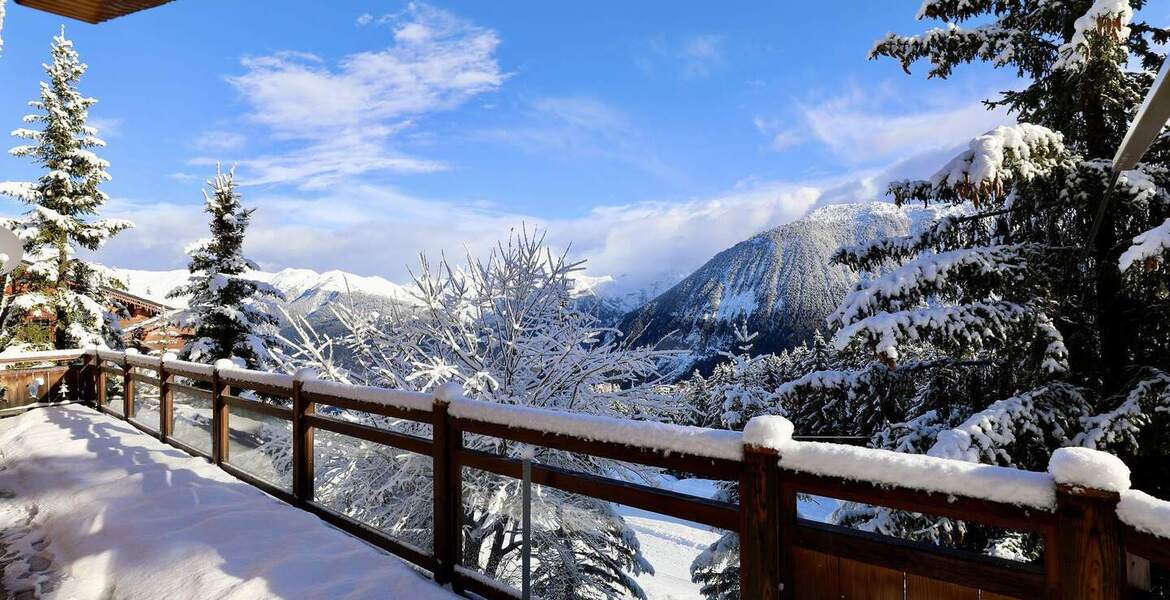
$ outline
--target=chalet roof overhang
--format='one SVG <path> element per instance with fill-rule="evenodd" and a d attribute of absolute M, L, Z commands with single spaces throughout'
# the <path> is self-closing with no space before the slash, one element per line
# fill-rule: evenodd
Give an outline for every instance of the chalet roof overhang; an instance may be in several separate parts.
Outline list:
<path fill-rule="evenodd" d="M 156 7 L 167 3 L 173 0 L 15 0 L 16 4 L 93 24 L 99 23 L 139 11 Z"/>

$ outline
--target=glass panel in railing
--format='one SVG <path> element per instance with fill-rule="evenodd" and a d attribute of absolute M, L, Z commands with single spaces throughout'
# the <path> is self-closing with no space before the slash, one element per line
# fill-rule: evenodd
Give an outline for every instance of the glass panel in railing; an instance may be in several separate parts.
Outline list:
<path fill-rule="evenodd" d="M 120 374 L 116 375 L 107 373 L 105 377 L 105 406 L 110 410 L 119 415 L 124 415 L 124 377 Z"/>
<path fill-rule="evenodd" d="M 249 474 L 283 489 L 291 491 L 292 475 L 292 457 L 291 453 L 292 427 L 290 420 L 229 404 L 229 442 L 228 463 Z"/>
<path fill-rule="evenodd" d="M 212 411 L 209 388 L 203 393 L 196 393 L 177 386 L 172 386 L 173 414 L 172 436 L 177 440 L 201 452 L 210 455 L 212 448 L 211 436 L 212 422 Z M 176 378 L 181 384 L 196 385 L 193 381 Z"/>
<path fill-rule="evenodd" d="M 433 494 L 431 457 L 317 428 L 314 435 L 315 499 L 317 503 L 385 533 L 391 538 L 410 544 L 429 554 L 433 544 Z"/>
<path fill-rule="evenodd" d="M 133 420 L 153 431 L 158 431 L 160 424 L 160 390 L 157 386 L 136 380 L 133 384 L 133 392 L 132 399 L 134 403 L 134 415 Z"/>

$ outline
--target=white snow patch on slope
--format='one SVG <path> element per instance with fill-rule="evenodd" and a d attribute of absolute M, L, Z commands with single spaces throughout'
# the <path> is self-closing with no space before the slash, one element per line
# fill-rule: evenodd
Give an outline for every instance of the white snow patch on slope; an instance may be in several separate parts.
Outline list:
<path fill-rule="evenodd" d="M 328 526 L 314 516 L 284 504 L 235 479 L 203 460 L 195 459 L 144 434 L 128 424 L 79 406 L 35 410 L 0 422 L 0 451 L 7 469 L 0 473 L 0 489 L 15 495 L 0 509 L 0 529 L 27 531 L 22 540 L 6 540 L 11 547 L 36 549 L 61 579 L 47 598 L 86 598 L 115 597 L 126 600 L 221 598 L 455 598 L 400 560 Z"/>

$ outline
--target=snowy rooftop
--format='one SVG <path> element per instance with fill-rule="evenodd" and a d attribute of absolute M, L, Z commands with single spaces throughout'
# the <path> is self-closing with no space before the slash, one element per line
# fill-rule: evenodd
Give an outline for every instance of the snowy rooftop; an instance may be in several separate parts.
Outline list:
<path fill-rule="evenodd" d="M 0 475 L 0 554 L 17 553 L 17 563 L 4 569 L 3 588 L 12 594 L 32 588 L 35 597 L 151 599 L 212 598 L 456 598 L 401 560 L 329 526 L 312 515 L 285 504 L 236 479 L 215 466 L 163 444 L 126 423 L 79 405 L 37 410 L 0 422 L 0 449 L 5 467 Z"/>

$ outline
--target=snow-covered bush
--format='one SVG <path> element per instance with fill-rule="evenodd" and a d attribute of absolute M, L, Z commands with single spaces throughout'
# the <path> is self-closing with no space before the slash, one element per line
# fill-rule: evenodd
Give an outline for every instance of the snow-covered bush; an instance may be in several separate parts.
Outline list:
<path fill-rule="evenodd" d="M 290 343 L 290 365 L 311 365 L 328 377 L 346 382 L 429 391 L 446 382 L 456 382 L 468 397 L 483 401 L 641 419 L 674 418 L 676 409 L 658 391 L 656 365 L 664 353 L 650 349 L 628 347 L 617 331 L 601 326 L 596 318 L 578 308 L 571 275 L 582 266 L 546 248 L 541 234 L 513 233 L 486 258 L 470 257 L 460 266 L 444 258 L 436 265 L 423 258 L 413 277 L 413 301 L 385 315 L 334 307 L 346 334 L 330 339 L 298 320 L 298 339 Z M 542 487 L 533 497 L 534 549 L 533 592 L 545 598 L 589 598 L 643 595 L 633 575 L 653 570 L 640 553 L 637 537 L 608 503 Z M 329 459 L 318 463 L 317 498 L 357 518 L 424 546 L 430 541 L 432 510 L 430 458 L 336 439 Z M 464 473 L 464 563 L 514 585 L 519 579 L 519 482 L 468 469 Z M 583 472 L 638 479 L 654 478 L 656 472 L 608 460 L 539 448 L 535 461 Z M 467 435 L 464 444 L 473 449 L 518 457 L 521 447 L 500 439 Z M 428 426 L 345 412 L 341 417 L 421 435 L 430 435 Z M 332 349 L 343 345 L 354 358 L 346 365 L 332 359 Z"/>

